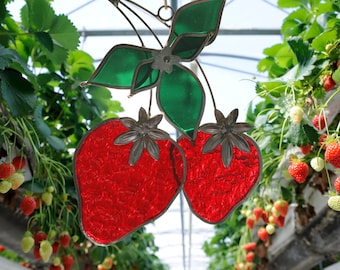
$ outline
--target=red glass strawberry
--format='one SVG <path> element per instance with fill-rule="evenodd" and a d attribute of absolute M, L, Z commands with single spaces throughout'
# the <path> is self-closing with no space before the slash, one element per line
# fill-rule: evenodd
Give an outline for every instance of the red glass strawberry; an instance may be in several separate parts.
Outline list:
<path fill-rule="evenodd" d="M 205 221 L 211 223 L 217 223 L 223 221 L 232 210 L 236 206 L 246 197 L 257 182 L 261 173 L 261 160 L 260 151 L 254 140 L 247 136 L 244 132 L 250 129 L 251 125 L 244 123 L 235 123 L 238 116 L 238 110 L 234 109 L 226 119 L 223 114 L 217 110 L 215 112 L 217 123 L 209 123 L 201 126 L 194 143 L 183 137 L 178 142 L 183 149 L 185 153 L 187 161 L 187 175 L 184 187 L 184 192 L 193 212 L 200 218 Z"/>
<path fill-rule="evenodd" d="M 140 109 L 138 122 L 131 118 L 110 119 L 88 133 L 81 142 L 75 156 L 75 179 L 80 199 L 80 213 L 83 230 L 89 239 L 99 244 L 107 244 L 115 242 L 139 228 L 145 224 L 152 221 L 164 213 L 181 189 L 185 178 L 185 161 L 183 152 L 167 133 L 157 128 L 162 118 L 162 114 L 149 118 L 144 109 Z"/>

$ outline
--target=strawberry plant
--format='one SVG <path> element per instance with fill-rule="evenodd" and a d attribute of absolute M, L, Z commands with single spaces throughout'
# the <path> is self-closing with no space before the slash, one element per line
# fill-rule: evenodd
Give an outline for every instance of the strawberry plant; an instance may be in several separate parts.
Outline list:
<path fill-rule="evenodd" d="M 282 42 L 264 49 L 264 58 L 258 62 L 258 71 L 267 73 L 268 81 L 255 81 L 255 91 L 261 102 L 250 104 L 246 122 L 254 124 L 254 128 L 250 134 L 260 146 L 263 163 L 263 173 L 258 187 L 234 214 L 222 225 L 216 226 L 216 236 L 205 243 L 204 248 L 207 255 L 211 257 L 209 269 L 218 269 L 220 265 L 226 265 L 224 269 L 245 269 L 247 261 L 244 248 L 247 243 L 256 243 L 257 255 L 251 269 L 267 269 L 268 265 L 267 251 L 271 244 L 271 238 L 276 236 L 279 227 L 284 229 L 291 202 L 295 205 L 294 215 L 299 226 L 306 226 L 315 214 L 314 208 L 309 203 L 303 192 L 306 187 L 314 187 L 328 200 L 329 208 L 339 211 L 339 195 L 334 189 L 331 178 L 339 172 L 339 156 L 338 147 L 339 143 L 340 119 L 339 113 L 340 77 L 339 61 L 340 57 L 340 35 L 338 30 L 340 6 L 338 2 L 329 0 L 317 1 L 291 1 L 277 0 L 278 7 L 290 10 L 281 27 Z M 258 220 L 252 212 L 259 207 L 264 208 L 263 219 Z M 236 218 L 240 219 L 236 226 L 229 222 Z M 220 230 L 227 224 L 231 226 L 226 230 Z M 229 254 L 225 258 L 222 254 Z"/>
<path fill-rule="evenodd" d="M 86 52 L 78 49 L 79 35 L 76 28 L 67 16 L 56 14 L 49 0 L 32 0 L 24 2 L 20 12 L 21 16 L 19 21 L 15 21 L 7 8 L 8 0 L 0 1 L 0 112 L 0 194 L 5 198 L 1 202 L 17 208 L 12 210 L 21 214 L 27 221 L 27 232 L 23 232 L 21 243 L 22 251 L 18 256 L 26 257 L 28 253 L 33 255 L 35 260 L 22 264 L 34 267 L 43 263 L 50 264 L 51 269 L 80 269 L 95 267 L 107 257 L 114 257 L 113 267 L 117 269 L 132 269 L 134 265 L 140 269 L 165 269 L 155 254 L 156 248 L 153 235 L 146 232 L 144 227 L 140 227 L 134 234 L 120 243 L 112 244 L 105 248 L 92 243 L 86 238 L 79 223 L 76 191 L 73 179 L 73 152 L 80 140 L 88 130 L 105 119 L 116 117 L 123 109 L 118 101 L 113 100 L 109 89 L 97 86 L 80 86 L 81 82 L 86 81 L 94 70 L 94 59 Z M 66 230 L 69 235 L 61 237 Z"/>

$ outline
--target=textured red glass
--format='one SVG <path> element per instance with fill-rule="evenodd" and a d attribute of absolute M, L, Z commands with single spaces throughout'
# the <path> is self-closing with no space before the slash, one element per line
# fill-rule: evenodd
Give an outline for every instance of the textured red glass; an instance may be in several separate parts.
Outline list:
<path fill-rule="evenodd" d="M 98 244 L 106 245 L 117 241 L 145 224 L 154 220 L 166 211 L 182 187 L 185 177 L 183 153 L 173 140 L 157 141 L 160 149 L 160 157 L 158 161 L 154 160 L 145 150 L 140 158 L 134 166 L 129 166 L 129 156 L 132 143 L 125 145 L 114 145 L 114 139 L 127 130 L 118 119 L 111 119 L 89 132 L 80 144 L 75 156 L 75 179 L 80 201 L 80 212 L 83 231 L 89 239 Z"/>
<path fill-rule="evenodd" d="M 205 222 L 214 223 L 218 223 L 224 220 L 233 209 L 236 206 L 245 198 L 256 184 L 261 175 L 261 157 L 260 152 L 256 144 L 251 138 L 247 137 L 247 141 L 251 147 L 250 153 L 240 151 L 240 150 L 233 146 L 233 157 L 230 166 L 226 168 L 224 167 L 221 156 L 221 147 L 219 146 L 213 151 L 206 154 L 202 154 L 203 145 L 211 135 L 202 132 L 198 132 L 194 145 L 186 138 L 181 138 L 178 143 L 183 149 L 185 153 L 187 161 L 187 175 L 184 187 L 185 194 L 191 208 L 194 213 Z"/>

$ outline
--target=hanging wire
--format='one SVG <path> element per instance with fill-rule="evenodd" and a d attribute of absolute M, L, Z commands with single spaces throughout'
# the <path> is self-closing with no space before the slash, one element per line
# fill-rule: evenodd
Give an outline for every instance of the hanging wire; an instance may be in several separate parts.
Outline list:
<path fill-rule="evenodd" d="M 152 16 L 157 19 L 167 27 L 169 28 L 172 27 L 165 22 L 167 21 L 162 20 L 162 18 L 158 15 L 160 14 L 156 14 L 152 12 L 146 8 L 135 2 L 130 0 L 126 0 L 124 1 L 128 2 L 141 9 L 145 12 L 151 15 Z"/>
<path fill-rule="evenodd" d="M 162 49 L 164 47 L 163 46 L 160 40 L 156 34 L 143 18 L 129 6 L 122 2 L 118 2 L 122 5 L 137 18 L 142 22 L 145 27 L 149 30 L 152 35 L 156 40 Z M 109 0 L 110 2 L 114 4 L 114 5 L 125 18 L 130 25 L 137 36 L 140 42 L 142 47 L 145 47 L 145 45 L 142 38 L 137 29 L 129 18 L 124 12 L 123 10 L 119 8 L 119 7 L 114 0 Z M 151 113 L 152 101 L 153 93 L 152 88 L 150 91 L 150 95 L 148 109 L 148 114 L 150 117 Z M 132 1 L 126 0 L 130 3 L 147 11 L 148 11 L 148 10 L 136 3 Z M 153 15 L 154 17 L 159 18 L 156 15 L 149 11 L 149 12 L 148 13 Z"/>

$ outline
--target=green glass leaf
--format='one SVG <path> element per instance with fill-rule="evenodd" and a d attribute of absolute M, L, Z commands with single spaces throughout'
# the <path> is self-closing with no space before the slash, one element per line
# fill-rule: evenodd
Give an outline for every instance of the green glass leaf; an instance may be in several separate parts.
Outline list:
<path fill-rule="evenodd" d="M 33 109 L 36 99 L 35 91 L 31 83 L 23 77 L 21 73 L 11 69 L 6 69 L 0 72 L 0 90 L 3 98 L 7 103 L 13 116 L 21 116 L 29 114 Z"/>
<path fill-rule="evenodd" d="M 178 9 L 174 16 L 171 30 L 170 35 L 168 40 L 168 44 L 172 44 L 173 41 L 180 35 L 185 33 L 200 34 L 209 34 L 209 44 L 214 41 L 215 38 L 218 33 L 218 30 L 223 9 L 226 0 L 204 0 L 202 1 L 195 1 L 185 5 Z"/>
<path fill-rule="evenodd" d="M 149 89 L 155 86 L 158 81 L 160 73 L 160 71 L 156 69 L 153 69 L 152 66 L 153 60 L 146 60 L 137 66 L 133 80 L 133 86 L 132 84 L 131 94 L 136 94 L 136 93 L 146 89 Z"/>
<path fill-rule="evenodd" d="M 199 35 L 183 34 L 178 37 L 175 41 L 172 47 L 172 54 L 173 54 L 180 57 L 182 61 L 191 61 L 195 59 L 199 54 L 207 43 L 209 39 L 209 35 L 203 34 L 205 35 Z"/>
<path fill-rule="evenodd" d="M 202 85 L 196 75 L 192 71 L 181 65 L 179 66 L 174 66 L 171 74 L 163 73 L 157 91 L 157 101 L 160 108 L 164 113 L 168 121 L 177 129 L 182 133 L 192 139 L 194 139 L 201 120 L 205 104 L 205 96 Z"/>
<path fill-rule="evenodd" d="M 133 84 L 133 80 L 136 69 L 140 63 L 144 60 L 152 59 L 152 54 L 153 50 L 139 47 L 131 45 L 117 45 L 110 50 L 104 58 L 94 73 L 88 81 L 91 84 L 98 85 L 115 88 L 125 89 L 130 88 Z"/>

